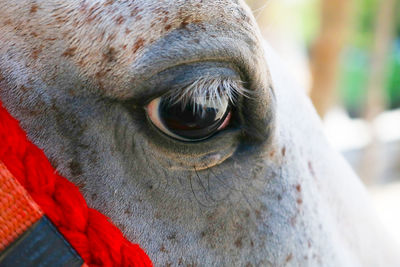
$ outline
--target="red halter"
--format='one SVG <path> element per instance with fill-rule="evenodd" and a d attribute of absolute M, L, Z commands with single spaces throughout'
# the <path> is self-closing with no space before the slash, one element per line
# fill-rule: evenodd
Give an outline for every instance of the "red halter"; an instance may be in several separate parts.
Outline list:
<path fill-rule="evenodd" d="M 25 132 L 20 128 L 18 123 L 7 111 L 0 102 L 0 266 L 2 259 L 2 251 L 16 241 L 18 237 L 29 229 L 45 215 L 82 258 L 85 263 L 90 266 L 152 266 L 150 259 L 138 245 L 130 243 L 123 235 L 118 228 L 113 225 L 107 217 L 95 210 L 88 207 L 77 186 L 58 174 L 50 164 L 44 153 L 27 139 Z"/>

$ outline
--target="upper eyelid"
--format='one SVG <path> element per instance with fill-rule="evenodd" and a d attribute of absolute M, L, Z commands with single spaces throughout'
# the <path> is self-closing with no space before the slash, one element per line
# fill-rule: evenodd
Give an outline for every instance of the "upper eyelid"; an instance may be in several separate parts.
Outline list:
<path fill-rule="evenodd" d="M 175 97 L 181 95 L 188 96 L 193 90 L 184 91 L 184 89 L 188 89 L 191 85 L 196 85 L 208 87 L 212 81 L 218 81 L 217 85 L 221 85 L 221 88 L 234 84 L 241 92 L 245 92 L 245 86 L 247 81 L 242 79 L 241 71 L 240 73 L 237 68 L 228 62 L 220 62 L 209 61 L 205 62 L 195 62 L 188 64 L 175 66 L 158 73 L 150 78 L 142 80 L 138 83 L 133 81 L 132 85 L 135 89 L 129 98 L 134 104 L 142 105 L 150 102 L 152 99 L 169 94 Z M 192 89 L 197 87 L 196 86 L 192 87 Z"/>

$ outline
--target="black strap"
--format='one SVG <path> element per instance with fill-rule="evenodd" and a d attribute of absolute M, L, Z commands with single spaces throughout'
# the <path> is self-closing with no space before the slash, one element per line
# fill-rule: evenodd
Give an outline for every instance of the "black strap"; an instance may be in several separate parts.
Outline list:
<path fill-rule="evenodd" d="M 76 252 L 58 231 L 48 219 L 44 216 L 8 247 L 4 251 L 0 252 L 0 267 L 52 267 L 56 266 L 75 267 L 82 267 L 83 261 Z"/>

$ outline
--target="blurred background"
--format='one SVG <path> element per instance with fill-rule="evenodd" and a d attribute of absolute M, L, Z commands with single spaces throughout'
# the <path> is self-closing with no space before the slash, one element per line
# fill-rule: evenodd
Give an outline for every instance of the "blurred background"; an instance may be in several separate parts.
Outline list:
<path fill-rule="evenodd" d="M 383 221 L 396 238 L 400 241 L 400 57 L 400 0 L 247 0 L 258 22 L 264 37 L 280 56 L 288 69 L 292 72 L 292 76 L 309 94 L 318 113 L 322 118 L 326 134 L 333 147 L 340 151 L 353 167 L 372 194 L 373 201 Z"/>

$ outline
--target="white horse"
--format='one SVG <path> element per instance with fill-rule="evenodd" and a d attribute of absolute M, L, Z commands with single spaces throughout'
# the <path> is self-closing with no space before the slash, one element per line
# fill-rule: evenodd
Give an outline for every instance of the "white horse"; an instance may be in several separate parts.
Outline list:
<path fill-rule="evenodd" d="M 0 0 L 0 99 L 11 114 L 17 119 L 32 141 L 41 148 L 59 172 L 80 187 L 89 205 L 108 215 L 131 241 L 141 245 L 156 265 L 233 266 L 400 266 L 400 253 L 377 221 L 364 187 L 345 161 L 326 143 L 318 117 L 306 96 L 286 74 L 279 61 L 268 48 L 264 50 L 257 26 L 249 9 L 242 0 L 88 0 L 84 1 Z"/>

